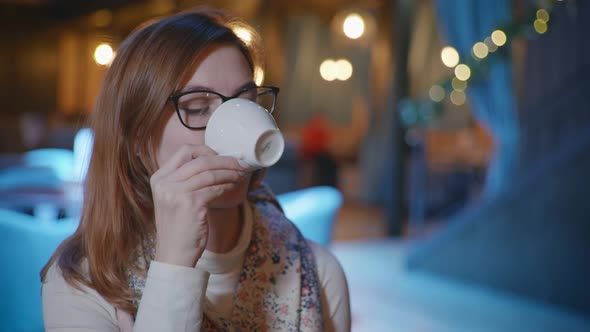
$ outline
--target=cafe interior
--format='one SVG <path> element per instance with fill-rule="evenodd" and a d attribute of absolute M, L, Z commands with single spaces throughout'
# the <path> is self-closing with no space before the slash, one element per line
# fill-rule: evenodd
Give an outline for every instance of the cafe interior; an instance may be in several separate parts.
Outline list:
<path fill-rule="evenodd" d="M 218 8 L 249 23 L 258 35 L 237 28 L 234 32 L 246 43 L 259 41 L 264 49 L 263 64 L 254 69 L 255 82 L 281 88 L 273 116 L 286 141 L 281 159 L 266 171 L 265 182 L 273 190 L 285 212 L 306 237 L 326 247 L 339 259 L 350 287 L 351 331 L 590 331 L 590 128 L 590 2 L 585 0 L 209 0 L 0 0 L 0 331 L 43 331 L 39 272 L 60 243 L 78 228 L 84 197 L 85 176 L 92 153 L 93 133 L 88 121 L 104 77 L 122 41 L 144 22 L 200 6 Z"/>

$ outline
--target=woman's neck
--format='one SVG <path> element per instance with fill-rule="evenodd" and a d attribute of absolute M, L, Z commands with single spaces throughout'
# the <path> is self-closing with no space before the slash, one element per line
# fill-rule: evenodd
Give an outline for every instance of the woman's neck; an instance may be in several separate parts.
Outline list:
<path fill-rule="evenodd" d="M 210 209 L 208 216 L 209 232 L 207 245 L 206 249 L 215 253 L 224 253 L 228 252 L 235 247 L 240 236 L 242 228 L 243 220 L 242 205 L 233 208 L 225 209 Z"/>

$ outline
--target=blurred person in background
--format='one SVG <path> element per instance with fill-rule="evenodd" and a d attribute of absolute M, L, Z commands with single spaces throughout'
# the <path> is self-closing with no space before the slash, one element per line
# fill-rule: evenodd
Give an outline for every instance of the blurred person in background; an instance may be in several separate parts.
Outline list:
<path fill-rule="evenodd" d="M 302 131 L 302 142 L 300 152 L 303 160 L 311 162 L 312 168 L 311 185 L 314 186 L 324 185 L 337 187 L 337 163 L 330 150 L 331 141 L 332 139 L 329 119 L 322 113 L 316 113 L 307 121 Z"/>
<path fill-rule="evenodd" d="M 204 144 L 204 129 L 190 126 L 189 117 L 206 120 L 221 102 L 220 95 L 255 99 L 260 88 L 254 84 L 253 74 L 259 52 L 254 44 L 244 44 L 231 29 L 240 22 L 212 9 L 201 9 L 171 16 L 141 27 L 124 41 L 104 80 L 91 120 L 94 136 L 94 147 L 86 181 L 83 211 L 78 230 L 61 245 L 41 272 L 44 321 L 47 331 L 95 330 L 100 331 L 264 331 L 350 331 L 350 310 L 347 283 L 340 264 L 326 249 L 305 239 L 298 230 L 284 215 L 272 192 L 262 182 L 264 170 L 250 171 L 236 158 L 218 155 Z M 199 109 L 189 108 L 178 100 L 180 95 L 205 95 L 210 96 Z"/>

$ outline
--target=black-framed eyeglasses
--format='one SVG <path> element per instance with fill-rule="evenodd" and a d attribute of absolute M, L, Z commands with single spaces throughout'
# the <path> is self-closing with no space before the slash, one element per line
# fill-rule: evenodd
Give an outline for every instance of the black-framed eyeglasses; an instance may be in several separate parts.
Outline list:
<path fill-rule="evenodd" d="M 237 98 L 243 98 L 248 99 L 257 103 L 264 107 L 271 115 L 274 112 L 279 88 L 272 86 L 251 86 L 243 89 L 233 96 L 225 96 L 217 92 L 208 90 L 196 90 L 186 91 L 169 97 L 169 100 L 173 102 L 175 106 L 176 112 L 182 124 L 187 128 L 193 130 L 205 130 L 210 117 L 217 107 L 226 101 Z"/>

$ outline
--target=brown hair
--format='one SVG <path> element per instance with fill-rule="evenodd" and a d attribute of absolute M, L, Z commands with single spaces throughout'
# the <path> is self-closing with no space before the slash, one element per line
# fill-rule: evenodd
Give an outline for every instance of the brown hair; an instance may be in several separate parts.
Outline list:
<path fill-rule="evenodd" d="M 128 287 L 126 268 L 137 269 L 141 268 L 133 261 L 137 248 L 155 231 L 154 210 L 150 185 L 150 176 L 157 170 L 156 153 L 165 122 L 173 110 L 166 105 L 168 98 L 193 72 L 197 57 L 210 46 L 226 43 L 235 45 L 242 51 L 253 71 L 258 54 L 254 48 L 241 41 L 231 29 L 236 25 L 246 26 L 216 10 L 200 9 L 171 16 L 141 27 L 130 35 L 121 45 L 115 58 L 104 79 L 91 119 L 91 126 L 94 132 L 94 146 L 85 185 L 85 195 L 80 224 L 75 233 L 61 244 L 40 273 L 43 281 L 49 268 L 55 261 L 67 282 L 78 289 L 83 285 L 93 288 L 106 300 L 117 308 L 134 313 L 137 309 L 132 305 L 135 295 Z M 84 270 L 82 264 L 86 258 L 88 265 L 88 276 Z"/>

